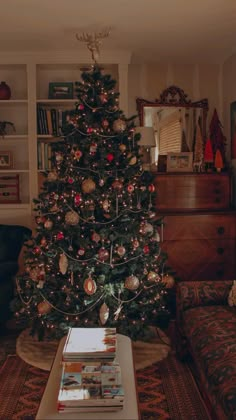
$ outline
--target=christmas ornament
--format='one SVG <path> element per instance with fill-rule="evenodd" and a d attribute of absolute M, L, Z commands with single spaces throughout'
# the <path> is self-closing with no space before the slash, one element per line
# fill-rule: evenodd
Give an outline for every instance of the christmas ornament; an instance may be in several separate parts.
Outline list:
<path fill-rule="evenodd" d="M 51 310 L 51 306 L 48 302 L 44 301 L 42 302 L 41 302 L 37 305 L 38 313 L 42 315 L 49 313 Z"/>
<path fill-rule="evenodd" d="M 126 151 L 126 145 L 124 144 L 120 144 L 119 147 L 119 149 L 122 153 Z"/>
<path fill-rule="evenodd" d="M 134 239 L 133 242 L 133 246 L 134 248 L 138 248 L 139 246 L 139 241 L 136 239 Z"/>
<path fill-rule="evenodd" d="M 102 126 L 105 128 L 107 128 L 109 125 L 108 119 L 107 121 L 106 119 L 102 121 Z"/>
<path fill-rule="evenodd" d="M 108 153 L 106 157 L 109 163 L 111 163 L 114 159 L 114 155 L 112 153 Z"/>
<path fill-rule="evenodd" d="M 99 234 L 95 232 L 94 231 L 91 237 L 94 242 L 98 243 L 100 240 L 101 239 Z"/>
<path fill-rule="evenodd" d="M 47 241 L 45 237 L 43 237 L 40 242 L 41 246 L 46 246 L 47 245 Z"/>
<path fill-rule="evenodd" d="M 57 235 L 57 240 L 61 240 L 64 239 L 64 233 L 62 232 L 58 232 Z"/>
<path fill-rule="evenodd" d="M 62 162 L 64 158 L 62 154 L 57 152 L 55 153 L 56 157 L 55 156 L 56 160 L 57 163 L 61 163 Z"/>
<path fill-rule="evenodd" d="M 95 155 L 97 151 L 97 144 L 96 143 L 92 143 L 90 146 L 90 153 L 91 155 Z"/>
<path fill-rule="evenodd" d="M 30 280 L 37 281 L 38 281 L 40 275 L 40 271 L 39 267 L 36 267 L 29 270 L 29 277 L 32 279 Z"/>
<path fill-rule="evenodd" d="M 79 161 L 83 154 L 82 152 L 83 151 L 78 150 L 74 151 L 74 158 L 78 161 Z"/>
<path fill-rule="evenodd" d="M 100 179 L 99 182 L 99 186 L 102 186 L 100 187 L 104 186 L 105 182 L 104 179 Z"/>
<path fill-rule="evenodd" d="M 92 134 L 93 132 L 93 128 L 91 127 L 90 126 L 87 130 L 88 135 L 89 134 Z"/>
<path fill-rule="evenodd" d="M 126 251 L 125 247 L 123 246 L 118 246 L 117 251 L 116 251 L 119 256 L 122 257 L 125 255 Z"/>
<path fill-rule="evenodd" d="M 50 182 L 53 182 L 57 180 L 58 176 L 56 172 L 49 172 L 47 176 L 47 180 Z"/>
<path fill-rule="evenodd" d="M 39 216 L 38 215 L 35 219 L 35 220 L 37 224 L 41 224 L 45 222 L 45 217 Z"/>
<path fill-rule="evenodd" d="M 84 282 L 83 287 L 85 291 L 88 295 L 92 295 L 96 292 L 97 288 L 96 282 L 90 277 L 88 277 Z"/>
<path fill-rule="evenodd" d="M 59 262 L 59 269 L 62 275 L 63 273 L 63 275 L 67 272 L 68 266 L 68 261 L 67 257 L 64 253 L 60 255 Z"/>
<path fill-rule="evenodd" d="M 143 248 L 144 255 L 145 254 L 149 254 L 150 250 L 149 246 L 147 245 L 146 244 Z"/>
<path fill-rule="evenodd" d="M 108 211 L 110 206 L 110 204 L 108 200 L 107 199 L 103 201 L 102 204 L 102 208 L 106 211 Z"/>
<path fill-rule="evenodd" d="M 95 190 L 96 186 L 95 182 L 92 179 L 88 178 L 90 179 L 85 179 L 82 183 L 82 190 L 83 192 L 88 194 L 93 192 Z"/>
<path fill-rule="evenodd" d="M 116 179 L 112 184 L 113 189 L 118 190 L 122 189 L 123 185 L 123 183 L 118 179 Z"/>
<path fill-rule="evenodd" d="M 133 184 L 129 184 L 127 187 L 127 189 L 128 193 L 132 193 L 134 190 L 134 185 Z"/>
<path fill-rule="evenodd" d="M 129 160 L 129 165 L 131 165 L 131 166 L 136 164 L 137 162 L 137 158 L 138 157 L 134 156 Z"/>
<path fill-rule="evenodd" d="M 153 271 L 150 271 L 147 276 L 148 281 L 153 282 L 157 281 L 159 279 L 159 275 Z"/>
<path fill-rule="evenodd" d="M 78 206 L 81 204 L 82 200 L 82 198 L 80 194 L 76 194 L 74 198 L 74 203 L 77 207 Z"/>
<path fill-rule="evenodd" d="M 81 247 L 81 248 L 78 249 L 77 253 L 79 256 L 83 256 L 85 253 L 85 249 Z"/>
<path fill-rule="evenodd" d="M 159 232 L 156 231 L 153 236 L 152 239 L 152 241 L 160 242 L 160 236 Z"/>
<path fill-rule="evenodd" d="M 102 102 L 103 104 L 107 102 L 108 98 L 107 100 L 107 94 L 103 93 L 101 94 L 100 95 L 101 104 Z"/>
<path fill-rule="evenodd" d="M 155 191 L 155 187 L 154 184 L 150 184 L 148 187 L 149 192 L 153 193 Z"/>
<path fill-rule="evenodd" d="M 175 283 L 174 277 L 172 275 L 166 274 L 168 275 L 164 275 L 162 278 L 162 283 L 164 283 L 166 287 L 167 289 L 168 287 L 168 289 L 173 287 Z"/>
<path fill-rule="evenodd" d="M 52 229 L 53 225 L 53 222 L 50 220 L 46 220 L 44 224 L 44 227 L 49 230 Z"/>
<path fill-rule="evenodd" d="M 217 172 L 221 172 L 221 169 L 224 167 L 223 162 L 222 156 L 220 150 L 218 149 L 217 148 L 215 156 L 214 165 L 217 171 Z"/>
<path fill-rule="evenodd" d="M 132 275 L 128 277 L 127 277 L 125 281 L 125 288 L 128 288 L 126 289 L 133 291 L 131 290 L 135 290 L 138 289 L 139 285 L 139 280 L 136 276 Z"/>
<path fill-rule="evenodd" d="M 125 121 L 121 119 L 118 119 L 114 121 L 113 126 L 113 130 L 116 132 L 123 132 L 126 128 L 126 123 Z"/>
<path fill-rule="evenodd" d="M 101 261 L 106 261 L 109 257 L 109 253 L 103 246 L 98 252 L 98 256 Z"/>
<path fill-rule="evenodd" d="M 65 220 L 66 224 L 73 226 L 77 225 L 79 221 L 79 217 L 78 213 L 77 213 L 74 211 L 71 211 L 67 212 L 65 216 Z"/>
<path fill-rule="evenodd" d="M 109 309 L 107 305 L 105 304 L 107 303 L 103 303 L 101 307 L 100 306 L 99 315 L 100 321 L 103 326 L 107 321 L 109 317 Z"/>
<path fill-rule="evenodd" d="M 149 235 L 153 234 L 153 230 L 154 230 L 152 225 L 151 224 L 146 222 L 142 222 L 140 226 L 140 232 L 142 235 L 146 235 L 149 234 Z"/>

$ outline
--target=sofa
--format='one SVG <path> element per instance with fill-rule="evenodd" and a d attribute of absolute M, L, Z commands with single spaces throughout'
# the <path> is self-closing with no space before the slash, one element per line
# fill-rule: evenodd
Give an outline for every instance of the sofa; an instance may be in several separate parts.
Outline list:
<path fill-rule="evenodd" d="M 195 281 L 193 282 L 182 282 L 176 285 L 176 306 L 177 314 L 176 318 L 177 342 L 177 353 L 182 360 L 186 359 L 190 355 L 189 362 L 193 369 L 194 375 L 199 385 L 200 390 L 208 408 L 212 419 L 227 420 L 236 420 L 236 307 L 230 307 L 228 303 L 228 296 L 234 281 Z"/>
<path fill-rule="evenodd" d="M 30 229 L 26 227 L 18 225 L 12 225 L 0 224 L 0 332 L 4 332 L 3 331 L 5 327 L 5 323 L 9 318 L 11 314 L 10 307 L 10 303 L 14 293 L 14 278 L 19 268 L 19 256 L 21 252 L 24 242 L 30 239 L 32 233 Z"/>

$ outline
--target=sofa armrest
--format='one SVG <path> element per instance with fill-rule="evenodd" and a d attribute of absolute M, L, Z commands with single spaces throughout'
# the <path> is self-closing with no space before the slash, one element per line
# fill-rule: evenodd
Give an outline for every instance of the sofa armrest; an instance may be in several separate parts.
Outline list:
<path fill-rule="evenodd" d="M 184 311 L 190 308 L 201 306 L 218 305 L 222 305 L 227 304 L 227 300 L 233 281 L 223 280 L 225 281 L 201 281 L 181 282 L 176 285 L 176 299 L 177 321 L 180 326 L 182 322 L 182 315 Z"/>

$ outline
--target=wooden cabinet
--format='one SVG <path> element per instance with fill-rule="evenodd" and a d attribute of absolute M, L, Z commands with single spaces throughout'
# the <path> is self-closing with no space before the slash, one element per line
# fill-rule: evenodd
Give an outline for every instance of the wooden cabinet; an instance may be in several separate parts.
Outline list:
<path fill-rule="evenodd" d="M 236 212 L 230 208 L 230 178 L 229 174 L 180 174 L 171 175 L 165 174 L 156 177 L 155 181 L 157 192 L 157 201 L 158 215 L 164 216 L 161 238 L 162 242 L 161 247 L 168 255 L 168 263 L 173 269 L 180 280 L 205 280 L 234 279 L 236 275 Z M 191 203 L 196 203 L 195 207 L 189 205 L 186 192 L 179 193 L 181 189 L 181 180 L 184 185 L 193 185 L 188 191 Z M 213 191 L 218 188 L 222 193 Z M 186 182 L 186 178 L 190 178 L 190 183 Z M 165 183 L 168 187 L 164 188 Z"/>

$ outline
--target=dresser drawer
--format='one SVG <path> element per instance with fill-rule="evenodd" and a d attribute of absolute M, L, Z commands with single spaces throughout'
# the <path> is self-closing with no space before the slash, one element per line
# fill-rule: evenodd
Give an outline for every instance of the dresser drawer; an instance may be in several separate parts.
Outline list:
<path fill-rule="evenodd" d="M 179 210 L 183 211 L 215 209 L 225 209 L 230 207 L 231 191 L 231 185 L 230 176 L 227 174 L 166 174 L 164 175 L 159 175 L 155 178 L 156 196 L 156 208 L 159 210 Z"/>
<path fill-rule="evenodd" d="M 180 281 L 191 281 L 222 280 L 234 280 L 235 278 L 236 266 L 233 264 L 231 265 L 223 263 L 215 263 L 213 264 L 203 264 L 195 265 L 193 270 L 189 265 L 185 266 L 181 266 L 177 267 L 175 275 L 179 278 Z"/>
<path fill-rule="evenodd" d="M 182 265 L 189 265 L 193 267 L 199 264 L 214 263 L 227 263 L 231 264 L 235 260 L 236 248 L 236 239 L 215 240 L 199 239 L 197 240 L 173 241 L 164 241 L 161 245 L 161 249 L 168 253 L 168 264 L 175 270 L 177 266 Z"/>
<path fill-rule="evenodd" d="M 178 241 L 189 239 L 213 239 L 236 238 L 236 212 L 229 214 L 212 214 L 190 215 L 187 214 L 183 215 L 173 215 L 164 216 L 163 220 L 162 235 L 162 239 L 167 240 L 180 240 Z"/>

